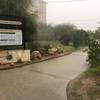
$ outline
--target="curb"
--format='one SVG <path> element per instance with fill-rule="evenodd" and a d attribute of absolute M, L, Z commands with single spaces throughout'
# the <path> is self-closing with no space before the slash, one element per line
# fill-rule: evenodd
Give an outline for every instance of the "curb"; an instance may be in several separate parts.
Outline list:
<path fill-rule="evenodd" d="M 75 100 L 75 98 L 71 95 L 73 94 L 71 94 L 74 83 L 80 79 L 84 74 L 84 72 L 72 80 L 70 80 L 66 88 L 66 92 L 67 98 L 69 100 Z"/>
<path fill-rule="evenodd" d="M 36 61 L 31 64 L 33 64 L 45 61 L 50 60 L 61 57 L 71 54 L 73 52 L 69 53 L 66 53 L 54 56 L 49 57 L 41 60 L 40 61 Z"/>
<path fill-rule="evenodd" d="M 37 63 L 43 62 L 49 60 L 55 59 L 61 57 L 71 54 L 72 52 L 68 53 L 64 53 L 59 55 L 54 56 L 56 55 L 46 58 L 42 59 L 42 60 L 31 62 L 21 64 L 17 65 L 14 65 L 10 66 L 12 65 L 7 65 L 7 68 L 5 65 L 1 65 L 4 66 L 0 68 L 1 71 L 6 70 L 17 68 L 23 67 L 29 65 L 31 65 Z"/>
<path fill-rule="evenodd" d="M 67 99 L 70 100 L 76 100 L 72 97 L 71 93 L 71 89 L 75 79 L 70 81 L 69 80 L 68 86 L 67 84 L 66 91 Z"/>

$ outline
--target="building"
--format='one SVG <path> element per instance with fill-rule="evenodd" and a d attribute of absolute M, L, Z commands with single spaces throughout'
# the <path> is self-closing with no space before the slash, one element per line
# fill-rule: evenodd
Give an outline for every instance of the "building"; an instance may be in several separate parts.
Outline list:
<path fill-rule="evenodd" d="M 46 2 L 42 0 L 33 0 L 34 12 L 35 16 L 36 14 L 37 23 L 40 23 L 45 24 L 46 22 Z"/>

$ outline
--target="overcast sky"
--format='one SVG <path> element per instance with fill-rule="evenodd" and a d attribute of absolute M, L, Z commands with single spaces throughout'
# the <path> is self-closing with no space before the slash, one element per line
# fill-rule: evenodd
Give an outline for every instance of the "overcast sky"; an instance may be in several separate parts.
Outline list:
<path fill-rule="evenodd" d="M 74 24 L 79 28 L 82 28 L 88 30 L 94 30 L 98 27 L 100 26 L 99 24 L 100 18 L 100 0 L 88 0 L 73 2 L 66 2 L 51 3 L 51 1 L 76 1 L 74 0 L 44 0 L 48 2 L 49 1 L 50 1 L 47 5 L 47 22 L 53 24 L 69 23 Z"/>

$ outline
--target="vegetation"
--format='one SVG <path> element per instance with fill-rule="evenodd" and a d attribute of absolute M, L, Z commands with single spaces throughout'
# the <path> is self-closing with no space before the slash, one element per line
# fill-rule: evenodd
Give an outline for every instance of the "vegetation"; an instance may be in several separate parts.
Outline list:
<path fill-rule="evenodd" d="M 86 30 L 77 29 L 76 26 L 75 26 L 71 24 L 63 24 L 52 26 L 54 25 L 44 25 L 42 24 L 38 26 L 37 36 L 37 40 L 40 42 L 36 43 L 41 45 L 43 43 L 46 45 L 50 44 L 55 44 L 55 48 L 58 42 L 58 45 L 61 44 L 60 47 L 62 44 L 62 49 L 63 47 L 64 51 L 68 51 L 64 49 L 67 47 L 75 48 L 73 50 L 76 48 L 78 48 L 82 46 L 86 45 L 86 42 L 88 38 L 89 37 L 88 32 L 84 31 Z M 45 41 L 46 43 L 43 42 Z M 52 40 L 52 43 L 51 42 Z"/>
<path fill-rule="evenodd" d="M 72 41 L 75 48 L 76 46 L 76 48 L 81 46 L 85 46 L 89 37 L 89 33 L 81 29 L 80 30 L 76 30 L 73 35 L 73 40 Z"/>
<path fill-rule="evenodd" d="M 99 76 L 95 76 L 90 74 L 85 74 L 83 75 L 78 79 L 74 81 L 71 87 L 72 87 L 71 90 L 71 94 L 73 98 L 73 100 L 100 100 L 100 77 Z"/>
<path fill-rule="evenodd" d="M 54 28 L 54 32 L 55 38 L 59 41 L 64 45 L 68 45 L 72 40 L 73 34 L 76 28 L 74 25 L 68 24 L 63 24 L 61 25 L 56 25 Z"/>
<path fill-rule="evenodd" d="M 73 98 L 73 100 L 100 100 L 100 28 L 98 28 L 98 30 L 94 32 L 91 33 L 89 39 L 87 43 L 88 47 L 88 57 L 87 61 L 89 62 L 90 66 L 89 70 L 87 71 L 80 77 L 74 80 L 72 85 L 71 88 L 72 86 L 71 90 L 71 94 Z"/>
<path fill-rule="evenodd" d="M 41 49 L 44 53 L 44 51 L 47 52 L 48 47 L 51 45 L 56 48 L 57 48 L 62 51 L 65 52 L 72 52 L 76 50 L 72 45 L 67 45 L 65 46 L 58 41 L 35 41 L 34 43 L 27 45 L 31 47 L 28 48 L 32 47 L 31 51 L 37 50 L 41 51 Z"/>
<path fill-rule="evenodd" d="M 88 41 L 88 57 L 87 61 L 89 62 L 90 66 L 91 67 L 89 71 L 95 73 L 96 74 L 100 74 L 100 29 L 98 29 L 95 33 L 91 35 L 89 40 Z"/>
<path fill-rule="evenodd" d="M 37 40 L 40 41 L 57 41 L 55 40 L 54 31 L 54 27 L 51 25 L 39 24 L 37 30 Z"/>
<path fill-rule="evenodd" d="M 91 66 L 95 66 L 93 67 L 100 65 L 100 40 L 97 35 L 98 34 L 93 34 L 93 36 L 89 39 L 88 44 L 88 49 L 89 47 L 88 54 L 88 60 Z"/>

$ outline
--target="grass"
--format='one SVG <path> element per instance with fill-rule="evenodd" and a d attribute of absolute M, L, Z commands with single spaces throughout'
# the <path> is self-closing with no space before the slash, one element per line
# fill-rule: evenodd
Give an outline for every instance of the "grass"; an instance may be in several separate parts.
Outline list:
<path fill-rule="evenodd" d="M 74 98 L 74 100 L 100 100 L 100 76 L 91 72 L 89 68 L 89 71 L 85 72 L 84 75 L 81 76 L 81 78 L 77 79 L 73 84 L 72 86 L 71 93 Z"/>
<path fill-rule="evenodd" d="M 92 74 L 95 75 L 99 76 L 100 74 L 100 66 L 96 67 L 94 67 L 89 69 L 87 72 Z"/>
<path fill-rule="evenodd" d="M 93 87 L 89 87 L 87 90 L 87 94 L 91 99 L 92 100 L 96 100 L 94 99 L 99 98 L 99 100 L 100 100 L 100 88 L 99 86 L 91 86 Z"/>

